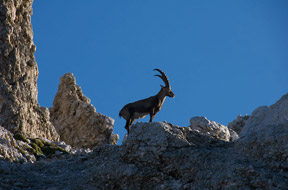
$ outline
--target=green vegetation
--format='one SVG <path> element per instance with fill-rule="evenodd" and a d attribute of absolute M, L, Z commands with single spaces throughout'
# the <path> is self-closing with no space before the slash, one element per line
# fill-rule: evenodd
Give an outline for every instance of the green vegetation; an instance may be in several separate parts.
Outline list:
<path fill-rule="evenodd" d="M 14 134 L 14 138 L 17 140 L 19 140 L 25 142 L 29 144 L 30 142 L 22 135 L 18 133 L 16 134 Z"/>
<path fill-rule="evenodd" d="M 68 154 L 68 152 L 64 150 L 64 149 L 60 147 L 55 145 L 56 146 L 53 146 L 43 147 L 42 150 L 45 155 L 48 156 L 52 155 L 56 153 L 56 151 L 59 151 L 63 153 Z"/>
<path fill-rule="evenodd" d="M 31 139 L 31 142 L 37 145 L 37 146 L 42 148 L 43 146 L 44 148 L 45 143 L 46 142 L 40 139 Z"/>
<path fill-rule="evenodd" d="M 35 151 L 34 156 L 35 154 L 38 155 L 42 155 L 43 153 L 41 149 L 37 144 L 33 143 L 30 144 L 30 145 Z"/>
<path fill-rule="evenodd" d="M 28 144 L 24 144 L 20 147 L 17 147 L 17 148 L 24 156 L 28 151 L 30 154 L 34 154 L 37 158 L 38 157 L 42 155 L 49 156 L 53 155 L 58 151 L 64 153 L 64 154 L 68 154 L 69 153 L 62 148 L 56 145 L 46 141 L 38 138 L 34 139 L 26 139 L 23 135 L 19 134 L 15 134 L 14 137 L 17 141 L 18 140 L 22 141 Z"/>

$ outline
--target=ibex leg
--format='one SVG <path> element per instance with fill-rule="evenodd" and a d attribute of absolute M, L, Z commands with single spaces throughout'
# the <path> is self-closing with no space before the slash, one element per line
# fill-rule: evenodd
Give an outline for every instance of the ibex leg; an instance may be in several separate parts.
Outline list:
<path fill-rule="evenodd" d="M 128 135 L 129 133 L 129 127 L 137 120 L 133 118 L 128 118 L 126 121 L 125 130 L 126 128 Z"/>
<path fill-rule="evenodd" d="M 125 130 L 126 128 L 128 135 L 129 133 L 129 128 L 130 124 L 129 126 L 130 120 L 130 119 L 129 117 L 126 121 Z"/>
<path fill-rule="evenodd" d="M 150 118 L 149 122 L 152 122 L 156 114 L 150 114 Z"/>

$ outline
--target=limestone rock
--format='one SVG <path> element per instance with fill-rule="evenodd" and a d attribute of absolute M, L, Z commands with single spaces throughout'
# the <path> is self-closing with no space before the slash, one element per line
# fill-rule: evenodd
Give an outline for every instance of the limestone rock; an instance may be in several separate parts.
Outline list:
<path fill-rule="evenodd" d="M 33 137 L 45 137 L 52 140 L 58 140 L 59 137 L 54 128 L 49 121 L 43 117 L 43 113 L 39 107 L 37 100 L 38 91 L 37 86 L 38 68 L 34 56 L 36 48 L 33 42 L 33 35 L 30 16 L 32 13 L 32 0 L 21 1 L 19 0 L 4 0 L 0 2 L 0 125 L 12 132 L 22 133 L 26 136 Z"/>
<path fill-rule="evenodd" d="M 242 115 L 238 115 L 237 118 L 228 124 L 228 128 L 233 130 L 238 134 L 239 134 L 245 125 L 250 116 L 247 115 L 243 116 Z"/>
<path fill-rule="evenodd" d="M 68 73 L 61 77 L 60 82 L 57 93 L 54 100 L 52 109 L 50 107 L 51 117 L 51 121 L 57 130 L 60 135 L 61 139 L 66 143 L 76 148 L 92 148 L 95 146 L 106 144 L 116 144 L 118 139 L 118 135 L 113 134 L 113 128 L 114 120 L 111 118 L 101 114 L 97 112 L 94 106 L 90 103 L 90 99 L 83 95 L 81 88 L 76 84 L 75 76 L 71 73 Z"/>
<path fill-rule="evenodd" d="M 286 94 L 278 101 L 274 104 L 270 106 L 262 106 L 253 111 L 253 112 L 250 118 L 246 122 L 246 124 L 243 128 L 240 134 L 241 137 L 246 136 L 252 135 L 259 132 L 265 130 L 269 130 L 267 129 L 272 128 L 268 126 L 277 126 L 282 125 L 288 122 L 288 94 Z"/>
<path fill-rule="evenodd" d="M 233 130 L 234 129 L 228 128 L 230 135 L 230 141 L 232 141 L 230 142 L 235 141 L 239 139 L 239 135 Z"/>
<path fill-rule="evenodd" d="M 150 163 L 151 162 L 157 163 L 162 155 L 172 150 L 180 148 L 202 146 L 211 143 L 212 141 L 216 144 L 223 144 L 220 140 L 209 135 L 200 133 L 200 132 L 189 127 L 183 127 L 175 126 L 172 124 L 164 122 L 154 122 L 150 123 L 142 122 L 137 122 L 136 124 L 131 126 L 130 133 L 126 138 L 121 149 L 120 155 L 128 162 L 132 160 Z"/>
<path fill-rule="evenodd" d="M 16 166 L 10 163 L 4 163 L 0 161 L 0 188 L 5 189 L 85 189 L 121 189 L 126 190 L 133 189 L 138 190 L 147 189 L 152 190 L 165 189 L 169 190 L 202 189 L 222 189 L 226 190 L 235 189 L 286 189 L 288 181 L 287 174 L 287 170 L 281 169 L 282 166 L 272 169 L 266 162 L 265 158 L 254 159 L 244 154 L 235 146 L 235 143 L 227 142 L 199 132 L 188 127 L 181 127 L 166 123 L 159 122 L 155 123 L 143 123 L 139 122 L 131 126 L 131 130 L 124 144 L 120 146 L 114 145 L 106 145 L 94 147 L 93 151 L 85 155 L 74 155 L 64 159 L 44 160 L 40 162 L 18 166 L 16 171 Z"/>
<path fill-rule="evenodd" d="M 29 156 L 30 160 L 25 157 L 20 151 L 19 149 L 19 145 L 15 139 L 13 137 L 12 133 L 0 126 L 0 159 L 3 159 L 8 160 L 12 162 L 24 162 L 31 161 L 31 162 L 35 161 L 35 157 L 30 157 Z"/>
<path fill-rule="evenodd" d="M 230 134 L 229 129 L 225 126 L 218 123 L 217 122 L 208 120 L 206 117 L 194 117 L 190 119 L 190 128 L 193 130 L 199 131 L 200 133 L 207 134 L 215 138 L 220 139 L 226 141 L 230 141 Z"/>
<path fill-rule="evenodd" d="M 13 161 L 30 160 L 18 149 L 27 145 L 32 149 L 32 140 L 37 144 L 37 139 L 30 139 L 15 140 L 16 136 L 7 130 L 18 131 L 33 136 L 50 136 L 51 139 L 56 138 L 51 123 L 49 124 L 50 114 L 47 108 L 40 108 L 37 103 L 37 95 L 36 80 L 38 73 L 33 55 L 28 50 L 35 51 L 32 44 L 30 17 L 32 0 L 1 0 L 0 5 L 0 66 L 0 123 L 6 128 L 0 127 L 0 155 L 13 163 L 0 159 L 0 189 L 64 189 L 92 189 L 145 189 L 153 190 L 164 189 L 170 190 L 207 189 L 287 189 L 288 179 L 288 141 L 288 123 L 287 119 L 288 95 L 283 96 L 275 105 L 257 108 L 247 120 L 242 118 L 231 124 L 229 129 L 222 125 L 203 117 L 191 118 L 191 127 L 180 127 L 166 122 L 150 123 L 137 123 L 131 126 L 130 134 L 126 138 L 122 146 L 107 144 L 117 140 L 117 136 L 113 135 L 113 120 L 96 112 L 89 99 L 83 95 L 80 88 L 76 84 L 74 76 L 69 73 L 62 78 L 51 112 L 51 118 L 57 125 L 57 129 L 68 138 L 84 146 L 93 147 L 95 142 L 104 145 L 95 147 L 90 151 L 85 150 L 66 157 L 54 157 L 41 160 L 31 164 L 20 164 Z M 229 142 L 233 137 L 232 133 L 234 128 L 238 133 L 242 127 L 239 140 L 233 142 Z M 61 144 L 66 151 L 73 151 L 71 147 Z"/>
<path fill-rule="evenodd" d="M 288 170 L 288 163 L 287 165 L 288 157 L 288 117 L 288 94 L 285 94 L 279 101 L 274 104 L 270 106 L 262 106 L 258 108 L 253 112 L 251 116 L 247 121 L 240 134 L 240 138 L 237 143 L 237 147 L 242 150 L 246 153 L 256 158 L 264 158 L 264 160 L 267 160 L 267 164 L 274 168 L 281 168 L 284 170 Z"/>
<path fill-rule="evenodd" d="M 286 163 L 282 162 L 278 167 L 272 167 L 266 163 L 270 161 L 277 163 L 281 163 L 278 161 L 274 161 L 270 158 L 250 158 L 248 154 L 243 154 L 234 143 L 224 141 L 216 138 L 208 134 L 201 133 L 188 127 L 181 127 L 166 123 L 159 122 L 155 123 L 143 123 L 139 122 L 131 126 L 131 130 L 124 144 L 120 146 L 114 145 L 106 145 L 94 147 L 93 151 L 87 154 L 73 155 L 65 159 L 44 160 L 31 164 L 17 166 L 8 162 L 4 163 L 0 161 L 0 188 L 5 189 L 86 189 L 122 189 L 126 190 L 133 189 L 137 190 L 144 189 L 156 190 L 157 189 L 180 190 L 185 189 L 229 189 L 286 189 L 288 181 L 287 169 L 283 169 Z M 279 152 L 277 144 L 273 147 Z M 278 152 L 274 152 L 276 157 Z"/>

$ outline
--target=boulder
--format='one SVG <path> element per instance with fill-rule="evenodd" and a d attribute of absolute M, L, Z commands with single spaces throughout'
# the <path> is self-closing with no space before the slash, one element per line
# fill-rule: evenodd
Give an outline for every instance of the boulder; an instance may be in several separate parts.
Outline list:
<path fill-rule="evenodd" d="M 60 78 L 60 82 L 57 93 L 53 102 L 53 107 L 50 108 L 51 117 L 50 118 L 51 121 L 60 135 L 60 139 L 73 147 L 78 148 L 93 148 L 93 147 L 105 144 L 116 144 L 118 139 L 118 135 L 113 134 L 113 130 L 114 120 L 107 116 L 101 114 L 97 112 L 94 106 L 90 103 L 90 99 L 83 95 L 81 88 L 76 84 L 76 79 L 72 73 L 67 73 Z"/>
<path fill-rule="evenodd" d="M 195 130 L 203 134 L 206 134 L 215 138 L 226 141 L 230 141 L 230 134 L 229 129 L 225 126 L 214 121 L 211 121 L 209 120 L 205 117 L 194 117 L 190 119 L 190 125 L 189 127 L 193 130 Z"/>

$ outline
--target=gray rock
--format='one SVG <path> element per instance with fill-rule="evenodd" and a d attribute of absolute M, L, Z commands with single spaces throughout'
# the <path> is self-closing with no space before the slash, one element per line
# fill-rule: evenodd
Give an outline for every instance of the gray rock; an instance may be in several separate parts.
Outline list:
<path fill-rule="evenodd" d="M 287 123 L 288 121 L 288 94 L 286 94 L 278 101 L 274 104 L 270 106 L 262 106 L 253 111 L 252 115 L 251 116 L 247 121 L 240 134 L 241 137 L 252 135 L 261 131 L 265 130 L 269 130 L 270 126 L 279 126 Z"/>
<path fill-rule="evenodd" d="M 218 139 L 220 139 L 226 141 L 230 141 L 230 133 L 227 127 L 214 121 L 211 121 L 209 120 L 205 117 L 194 117 L 190 119 L 190 128 L 193 130 L 199 131 L 200 133 L 209 135 Z"/>
<path fill-rule="evenodd" d="M 67 74 L 61 93 L 57 94 L 51 112 L 51 117 L 61 131 L 63 126 L 75 136 L 73 143 L 79 142 L 85 146 L 94 146 L 85 144 L 88 138 L 94 142 L 100 142 L 104 145 L 94 147 L 92 151 L 88 149 L 81 149 L 77 151 L 64 143 L 57 144 L 73 154 L 62 154 L 56 151 L 55 156 L 43 159 L 34 163 L 19 164 L 14 162 L 24 162 L 30 159 L 18 149 L 32 144 L 27 140 L 28 143 L 16 141 L 8 130 L 17 131 L 31 136 L 44 137 L 57 140 L 50 119 L 49 111 L 45 108 L 40 108 L 37 103 L 37 96 L 36 79 L 38 74 L 37 67 L 33 55 L 35 48 L 32 41 L 32 32 L 30 18 L 32 1 L 10 0 L 0 1 L 0 58 L 1 62 L 0 78 L 0 123 L 6 128 L 0 127 L 0 189 L 10 189 L 15 190 L 22 189 L 64 190 L 89 189 L 142 189 L 157 190 L 162 189 L 173 190 L 188 189 L 287 189 L 288 179 L 288 124 L 287 119 L 288 95 L 283 96 L 275 105 L 257 108 L 248 120 L 242 118 L 231 124 L 229 129 L 222 125 L 202 117 L 192 118 L 190 127 L 180 127 L 166 122 L 150 123 L 137 123 L 131 126 L 131 131 L 121 146 L 107 144 L 118 138 L 112 134 L 113 121 L 109 118 L 98 114 L 76 84 L 75 79 L 72 74 Z M 76 134 L 79 125 L 86 125 L 85 121 L 78 121 L 74 118 L 92 120 L 92 127 L 102 140 L 81 134 Z M 240 133 L 240 139 L 233 142 L 233 129 Z M 76 127 L 72 127 L 72 121 L 77 123 Z M 102 119 L 94 121 L 95 116 Z M 51 143 L 58 143 L 50 141 L 47 146 Z"/>
<path fill-rule="evenodd" d="M 233 130 L 238 134 L 239 134 L 245 125 L 250 116 L 249 115 L 241 116 L 243 115 L 238 115 L 237 118 L 228 124 L 228 128 Z"/>
<path fill-rule="evenodd" d="M 11 132 L 0 126 L 0 159 L 8 160 L 12 162 L 29 162 L 27 161 L 33 162 L 36 160 L 35 157 L 31 156 L 28 153 L 27 155 L 28 159 L 21 153 L 19 147 L 21 147 L 21 144 L 18 144 L 18 143 L 14 138 Z"/>
<path fill-rule="evenodd" d="M 287 147 L 288 141 L 288 94 L 285 94 L 279 101 L 274 104 L 270 106 L 262 106 L 258 108 L 253 112 L 251 116 L 247 121 L 240 134 L 239 133 L 240 138 L 237 143 L 237 147 L 241 150 L 253 157 L 258 158 L 256 159 L 262 158 L 268 163 L 265 163 L 273 168 L 280 168 L 284 170 L 288 169 L 287 159 L 288 155 L 288 145 Z"/>
<path fill-rule="evenodd" d="M 266 164 L 264 158 L 256 160 L 241 152 L 234 143 L 224 141 L 208 135 L 195 131 L 188 127 L 180 127 L 167 123 L 141 123 L 139 122 L 131 127 L 131 131 L 124 144 L 120 146 L 114 145 L 106 145 L 95 147 L 92 152 L 80 155 L 72 155 L 65 159 L 42 160 L 33 164 L 20 165 L 16 166 L 10 163 L 4 163 L 0 161 L 0 179 L 0 188 L 21 189 L 117 189 L 152 189 L 150 190 L 167 189 L 172 190 L 177 189 L 252 189 L 286 189 L 288 181 L 286 171 L 275 168 L 272 171 L 270 166 Z"/>
<path fill-rule="evenodd" d="M 94 106 L 90 103 L 90 99 L 83 95 L 81 88 L 76 84 L 76 79 L 72 73 L 67 73 L 61 77 L 59 87 L 53 103 L 53 107 L 50 108 L 51 115 L 50 119 L 60 135 L 62 141 L 76 148 L 93 148 L 93 147 L 105 144 L 116 144 L 119 137 L 118 135 L 113 134 L 113 130 L 114 120 L 111 118 L 101 114 L 97 112 Z"/>
<path fill-rule="evenodd" d="M 239 135 L 233 130 L 234 129 L 228 128 L 230 135 L 230 141 L 232 141 L 230 142 L 235 141 L 239 139 Z"/>
<path fill-rule="evenodd" d="M 58 140 L 59 136 L 49 120 L 45 119 L 41 110 L 39 107 L 37 99 L 38 91 L 37 86 L 38 68 L 34 56 L 36 48 L 33 42 L 33 34 L 30 15 L 32 14 L 32 0 L 21 1 L 19 0 L 13 1 L 0 1 L 1 22 L 0 23 L 0 125 L 12 132 L 16 132 L 32 138 L 43 137 L 53 140 Z"/>

